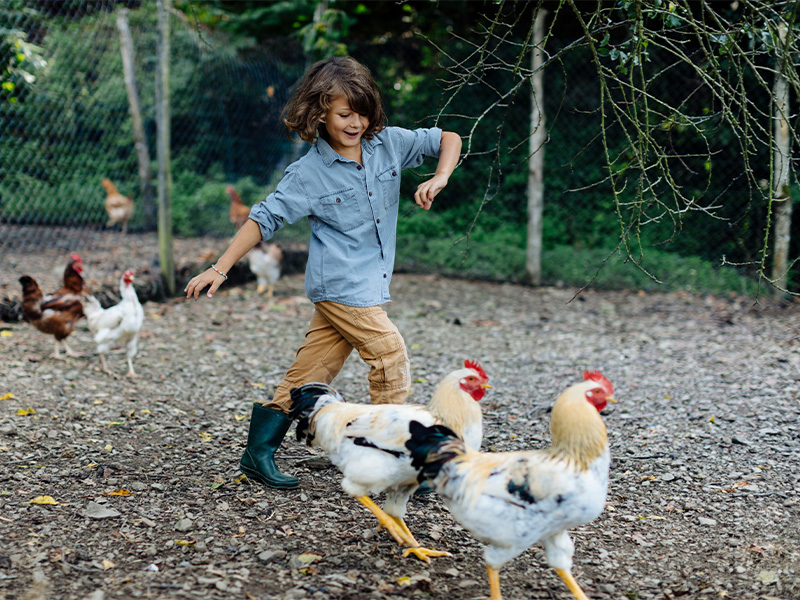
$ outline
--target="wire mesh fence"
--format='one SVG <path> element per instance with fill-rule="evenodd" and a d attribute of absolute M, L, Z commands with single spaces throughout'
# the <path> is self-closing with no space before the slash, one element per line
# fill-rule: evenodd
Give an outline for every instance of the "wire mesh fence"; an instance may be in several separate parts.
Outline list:
<path fill-rule="evenodd" d="M 0 91 L 0 258 L 45 250 L 54 261 L 74 250 L 104 252 L 119 241 L 120 224 L 109 224 L 103 178 L 109 179 L 123 196 L 131 196 L 134 209 L 126 229 L 134 235 L 153 236 L 152 200 L 142 197 L 128 94 L 126 90 L 118 24 L 120 3 L 0 1 L 0 59 L 4 65 Z M 271 190 L 287 165 L 305 150 L 285 137 L 279 115 L 292 87 L 308 63 L 298 42 L 279 38 L 268 45 L 243 49 L 216 37 L 176 10 L 171 16 L 172 213 L 174 233 L 186 239 L 216 236 L 223 242 L 234 230 L 228 219 L 227 185 L 233 184 L 246 203 L 255 203 Z M 550 135 L 545 150 L 545 248 L 602 246 L 600 238 L 615 230 L 619 216 L 613 195 L 593 185 L 607 176 L 602 150 L 598 143 L 600 128 L 596 74 L 583 54 L 576 52 L 546 72 L 546 110 Z M 769 151 L 765 148 L 762 164 L 744 164 L 722 136 L 714 152 L 713 176 L 686 168 L 683 184 L 704 197 L 702 210 L 680 214 L 678 221 L 663 216 L 649 228 L 649 245 L 715 262 L 723 256 L 742 262 L 755 261 L 762 247 L 767 210 L 762 196 L 744 184 L 743 169 L 756 169 L 762 178 L 769 178 Z M 477 211 L 497 236 L 504 222 L 516 227 L 525 222 L 526 139 L 530 128 L 530 98 L 521 92 L 485 123 L 488 142 L 473 148 L 440 201 L 444 209 L 464 206 L 465 218 L 450 231 L 434 233 L 455 240 L 468 232 Z M 367 43 L 351 45 L 349 52 L 378 71 L 385 54 L 399 55 L 409 68 L 383 85 L 391 124 L 406 126 L 438 124 L 466 134 L 479 105 L 496 91 L 490 78 L 438 118 L 444 96 L 441 90 L 424 90 L 414 82 L 424 40 L 383 40 L 379 49 Z M 130 1 L 127 14 L 134 44 L 134 66 L 147 143 L 155 149 L 156 5 Z M 675 79 L 658 93 L 690 96 L 698 87 L 698 82 Z M 498 261 L 524 257 L 524 238 L 513 232 L 508 235 L 508 251 Z M 284 232 L 290 242 L 302 240 L 306 231 L 299 226 Z M 5 294 L 15 296 L 14 281 L 3 281 Z M 460 250 L 454 250 L 453 265 L 463 264 Z M 404 189 L 408 192 L 416 182 L 413 175 Z"/>

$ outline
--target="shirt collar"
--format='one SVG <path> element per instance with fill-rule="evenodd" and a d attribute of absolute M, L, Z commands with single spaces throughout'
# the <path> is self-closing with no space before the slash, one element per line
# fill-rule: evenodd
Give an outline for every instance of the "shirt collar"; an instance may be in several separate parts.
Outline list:
<path fill-rule="evenodd" d="M 335 160 L 348 161 L 334 150 L 324 138 L 318 137 L 316 145 L 322 159 L 326 167 L 330 167 Z M 376 135 L 370 140 L 361 139 L 362 153 L 366 162 L 367 156 L 371 156 L 374 151 L 374 147 L 382 143 Z"/>

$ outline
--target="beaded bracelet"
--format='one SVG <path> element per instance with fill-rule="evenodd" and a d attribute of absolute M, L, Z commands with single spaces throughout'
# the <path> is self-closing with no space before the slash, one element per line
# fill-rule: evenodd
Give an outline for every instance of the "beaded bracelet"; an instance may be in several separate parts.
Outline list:
<path fill-rule="evenodd" d="M 226 281 L 228 278 L 228 276 L 223 272 L 217 269 L 215 265 L 213 264 L 212 263 L 211 267 L 215 272 L 222 276 Z"/>

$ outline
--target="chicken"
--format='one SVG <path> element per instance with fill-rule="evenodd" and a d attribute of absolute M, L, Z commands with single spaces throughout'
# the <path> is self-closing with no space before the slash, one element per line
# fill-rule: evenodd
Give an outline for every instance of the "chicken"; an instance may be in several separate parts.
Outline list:
<path fill-rule="evenodd" d="M 598 372 L 585 372 L 584 381 L 566 389 L 553 404 L 550 428 L 552 444 L 545 450 L 490 453 L 480 453 L 466 447 L 455 433 L 440 425 L 431 426 L 421 421 L 410 423 L 411 438 L 406 445 L 412 457 L 412 465 L 420 471 L 420 480 L 430 480 L 456 520 L 476 537 L 487 544 L 484 555 L 488 570 L 491 600 L 501 600 L 498 569 L 538 541 L 543 545 L 549 565 L 556 570 L 577 600 L 588 600 L 571 573 L 574 546 L 567 530 L 589 522 L 598 517 L 604 508 L 607 491 L 610 458 L 605 425 L 598 412 L 614 401 L 612 384 Z"/>
<path fill-rule="evenodd" d="M 230 202 L 229 215 L 231 223 L 235 226 L 237 230 L 249 219 L 250 207 L 244 204 L 239 194 L 232 185 L 228 185 L 226 191 L 230 198 Z"/>
<path fill-rule="evenodd" d="M 311 383 L 292 390 L 292 418 L 298 418 L 297 439 L 322 448 L 343 474 L 342 486 L 344 491 L 367 507 L 399 545 L 407 547 L 403 556 L 412 554 L 426 563 L 431 556 L 449 556 L 448 553 L 421 547 L 404 521 L 407 503 L 412 493 L 419 487 L 417 469 L 411 467 L 410 455 L 404 444 L 409 438 L 409 423 L 414 420 L 429 425 L 446 422 L 471 448 L 479 449 L 482 438 L 482 416 L 479 402 L 490 387 L 486 374 L 479 363 L 467 360 L 464 367 L 447 375 L 439 385 L 427 405 L 391 404 L 370 405 L 346 403 L 340 394 L 327 384 Z M 386 501 L 382 510 L 369 496 L 386 491 Z"/>
<path fill-rule="evenodd" d="M 142 326 L 144 318 L 144 313 L 133 284 L 134 274 L 133 270 L 128 270 L 121 276 L 119 288 L 121 297 L 120 303 L 105 309 L 92 294 L 85 297 L 85 310 L 88 326 L 93 335 L 100 356 L 102 371 L 111 374 L 105 363 L 105 354 L 115 347 L 125 346 L 128 365 L 127 377 L 137 377 L 132 360 L 137 352 L 137 338 Z"/>
<path fill-rule="evenodd" d="M 114 225 L 121 224 L 121 229 L 123 234 L 127 232 L 127 225 L 133 215 L 134 209 L 134 205 L 133 198 L 122 195 L 108 178 L 104 178 L 101 183 L 106 191 L 105 208 L 109 218 L 107 225 L 109 227 Z"/>
<path fill-rule="evenodd" d="M 262 294 L 265 290 L 269 298 L 273 297 L 274 291 L 274 284 L 279 278 L 281 273 L 282 251 L 277 245 L 263 242 L 259 242 L 247 255 L 250 270 L 256 275 L 257 281 L 257 292 Z"/>
<path fill-rule="evenodd" d="M 51 295 L 79 295 L 85 292 L 86 287 L 83 277 L 83 262 L 81 257 L 76 253 L 70 253 L 70 260 L 65 268 L 62 279 L 62 286 Z"/>
<path fill-rule="evenodd" d="M 19 280 L 22 287 L 22 315 L 39 331 L 54 336 L 55 340 L 53 358 L 63 358 L 58 348 L 63 345 L 66 354 L 72 356 L 80 356 L 67 345 L 66 338 L 72 333 L 76 322 L 85 316 L 80 294 L 85 290 L 82 274 L 83 264 L 79 254 L 70 254 L 70 261 L 64 271 L 62 286 L 52 294 L 44 295 L 35 279 L 25 274 Z"/>

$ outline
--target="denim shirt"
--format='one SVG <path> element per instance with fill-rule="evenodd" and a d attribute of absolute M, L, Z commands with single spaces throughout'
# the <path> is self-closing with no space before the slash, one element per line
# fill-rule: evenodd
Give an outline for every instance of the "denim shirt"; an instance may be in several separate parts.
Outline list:
<path fill-rule="evenodd" d="M 390 301 L 389 287 L 392 276 L 395 256 L 401 173 L 403 169 L 421 165 L 425 156 L 439 156 L 442 129 L 436 128 L 410 130 L 388 126 L 370 140 L 361 140 L 363 166 L 338 154 L 321 138 L 314 144 L 306 155 L 288 167 L 274 193 L 251 209 L 250 218 L 260 225 L 262 240 L 270 239 L 286 222 L 294 223 L 308 216 L 311 232 L 305 278 L 305 291 L 311 302 L 328 301 L 359 307 L 379 305 Z"/>

